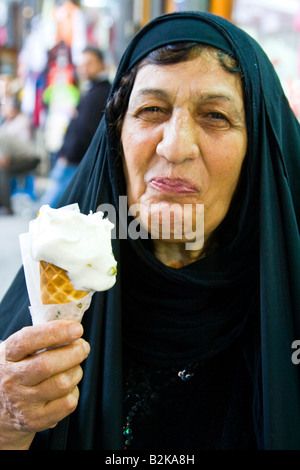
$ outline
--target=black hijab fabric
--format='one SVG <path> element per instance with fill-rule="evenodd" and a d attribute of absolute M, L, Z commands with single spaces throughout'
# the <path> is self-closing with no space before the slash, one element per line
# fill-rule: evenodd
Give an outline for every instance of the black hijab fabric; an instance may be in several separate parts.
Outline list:
<path fill-rule="evenodd" d="M 160 367 L 183 365 L 188 361 L 203 361 L 218 354 L 237 339 L 253 382 L 253 413 L 258 445 L 261 449 L 300 449 L 300 403 L 299 370 L 291 359 L 293 341 L 300 339 L 300 297 L 298 285 L 300 277 L 300 245 L 299 240 L 300 190 L 299 125 L 287 102 L 278 79 L 269 60 L 254 40 L 230 22 L 211 14 L 195 12 L 181 12 L 157 18 L 142 29 L 134 38 L 122 58 L 111 93 L 117 89 L 121 78 L 130 68 L 154 49 L 167 44 L 184 41 L 200 42 L 214 46 L 232 54 L 238 61 L 242 69 L 246 90 L 246 113 L 249 144 L 239 188 L 227 217 L 217 230 L 220 237 L 231 237 L 215 252 L 185 268 L 177 270 L 165 266 L 155 259 L 142 240 L 113 240 L 113 249 L 119 265 L 117 283 L 110 291 L 95 294 L 90 308 L 83 320 L 85 330 L 84 337 L 91 343 L 91 352 L 84 364 L 84 376 L 80 386 L 80 400 L 77 410 L 54 429 L 38 434 L 33 447 L 52 449 L 122 449 L 122 336 L 128 349 L 144 362 Z M 78 202 L 83 213 L 87 213 L 105 203 L 113 204 L 119 212 L 119 196 L 125 194 L 123 178 L 115 150 L 117 146 L 110 124 L 103 118 L 89 149 L 60 205 Z M 0 305 L 0 338 L 4 340 L 13 332 L 30 323 L 27 294 L 22 269 Z"/>

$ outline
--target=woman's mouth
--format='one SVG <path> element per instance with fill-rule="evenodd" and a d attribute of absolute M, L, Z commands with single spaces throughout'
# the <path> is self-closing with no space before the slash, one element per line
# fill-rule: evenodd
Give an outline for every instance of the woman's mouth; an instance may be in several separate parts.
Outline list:
<path fill-rule="evenodd" d="M 161 192 L 172 194 L 190 194 L 198 192 L 198 188 L 190 181 L 186 179 L 178 178 L 157 177 L 150 180 L 150 185 Z"/>

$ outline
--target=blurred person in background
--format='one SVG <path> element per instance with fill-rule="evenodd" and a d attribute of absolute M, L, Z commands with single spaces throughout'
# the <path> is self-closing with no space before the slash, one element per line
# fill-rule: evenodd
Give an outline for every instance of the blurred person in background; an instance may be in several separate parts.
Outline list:
<path fill-rule="evenodd" d="M 3 120 L 0 126 L 0 213 L 5 214 L 12 214 L 10 195 L 11 197 L 11 177 L 26 174 L 36 168 L 37 164 L 39 163 L 39 159 L 36 155 L 32 138 L 30 122 L 28 116 L 21 112 L 19 98 L 14 95 L 6 97 L 6 101 L 1 110 L 1 116 Z"/>
<path fill-rule="evenodd" d="M 105 64 L 102 52 L 99 49 L 92 46 L 88 46 L 83 51 L 80 63 L 77 70 L 79 79 L 82 83 L 82 95 L 74 116 L 67 129 L 62 147 L 58 153 L 58 157 L 50 174 L 50 182 L 48 187 L 42 196 L 40 201 L 40 205 L 45 204 L 55 207 L 64 191 L 72 178 L 88 147 L 102 117 L 110 89 L 110 83 L 107 77 Z"/>

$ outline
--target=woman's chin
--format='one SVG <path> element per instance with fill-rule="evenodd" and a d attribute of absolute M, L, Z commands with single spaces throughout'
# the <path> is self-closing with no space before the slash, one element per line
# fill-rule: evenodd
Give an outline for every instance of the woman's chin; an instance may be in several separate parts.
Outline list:
<path fill-rule="evenodd" d="M 138 217 L 139 221 L 142 226 L 150 235 L 153 240 L 160 240 L 171 243 L 187 243 L 204 240 L 204 207 L 201 203 L 196 207 L 190 204 L 186 205 L 163 202 L 149 206 L 141 205 Z"/>

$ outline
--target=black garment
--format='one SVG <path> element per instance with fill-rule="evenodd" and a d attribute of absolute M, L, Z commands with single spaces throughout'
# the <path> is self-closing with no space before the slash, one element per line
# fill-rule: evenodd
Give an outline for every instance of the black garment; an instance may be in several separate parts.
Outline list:
<path fill-rule="evenodd" d="M 150 450 L 156 452 L 201 450 L 254 450 L 258 448 L 257 438 L 254 430 L 252 410 L 252 383 L 240 346 L 235 343 L 218 355 L 201 364 L 193 363 L 184 368 L 151 369 L 130 361 L 124 365 L 124 450 Z"/>
<path fill-rule="evenodd" d="M 233 24 L 217 16 L 198 12 L 181 12 L 155 19 L 137 34 L 123 56 L 112 89 L 113 94 L 122 76 L 139 60 L 152 50 L 166 44 L 185 40 L 208 43 L 234 55 L 241 67 L 246 87 L 246 112 L 248 147 L 238 192 L 231 205 L 228 215 L 216 232 L 224 242 L 217 251 L 182 269 L 164 267 L 152 254 L 147 242 L 140 240 L 113 240 L 113 250 L 119 264 L 117 283 L 110 291 L 94 294 L 90 309 L 84 316 L 84 335 L 91 345 L 91 352 L 84 364 L 84 375 L 80 387 L 80 400 L 77 410 L 54 429 L 39 434 L 34 441 L 34 447 L 52 449 L 123 449 L 122 423 L 122 335 L 129 350 L 149 364 L 155 362 L 158 368 L 170 367 L 166 360 L 175 365 L 188 362 L 214 360 L 228 353 L 233 344 L 238 344 L 239 350 L 250 378 L 251 417 L 258 449 L 299 449 L 300 407 L 299 370 L 291 361 L 292 342 L 300 337 L 299 310 L 300 247 L 299 238 L 300 192 L 299 125 L 287 102 L 278 79 L 270 62 L 256 42 Z M 102 203 L 111 203 L 120 211 L 118 196 L 125 193 L 123 173 L 117 150 L 118 144 L 112 120 L 102 120 L 90 147 L 60 205 L 77 202 L 84 213 L 94 210 Z M 3 301 L 0 311 L 1 339 L 5 339 L 13 332 L 30 322 L 26 289 L 21 271 Z M 143 292 L 137 291 L 135 283 L 125 283 L 130 276 L 140 276 L 143 280 Z M 233 399 L 228 409 L 230 423 L 237 412 Z M 155 323 L 151 319 L 153 300 L 155 299 Z M 124 263 L 125 254 L 130 253 L 130 263 Z M 242 412 L 248 416 L 248 399 Z M 166 305 L 170 305 L 171 315 L 166 315 Z M 136 329 L 135 335 L 129 330 L 132 323 Z M 140 321 L 141 311 L 147 323 Z M 124 295 L 132 301 L 127 306 Z M 120 220 L 123 229 L 128 221 Z M 205 343 L 197 339 L 200 333 Z M 117 217 L 117 235 L 120 227 Z"/>
<path fill-rule="evenodd" d="M 80 163 L 86 152 L 90 144 L 94 134 L 100 122 L 104 112 L 107 99 L 109 95 L 111 85 L 108 80 L 103 80 L 101 81 L 92 81 L 89 89 L 81 98 L 77 108 L 77 112 L 75 116 L 71 121 L 67 129 L 63 145 L 59 153 L 60 155 L 65 156 L 69 163 L 76 164 Z"/>

